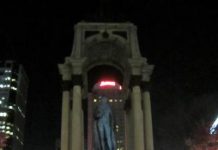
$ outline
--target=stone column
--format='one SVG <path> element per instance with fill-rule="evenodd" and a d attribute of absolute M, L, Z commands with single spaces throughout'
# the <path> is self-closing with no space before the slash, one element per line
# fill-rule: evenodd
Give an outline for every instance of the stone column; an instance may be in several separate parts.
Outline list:
<path fill-rule="evenodd" d="M 70 95 L 70 91 L 68 90 L 64 90 L 62 96 L 62 115 L 61 130 L 61 150 L 69 150 L 69 109 Z"/>
<path fill-rule="evenodd" d="M 149 83 L 142 83 L 144 84 L 143 89 L 142 100 L 143 98 L 143 106 L 144 120 L 144 124 L 145 140 L 145 150 L 152 150 L 154 149 L 153 142 L 153 136 L 152 119 L 151 103 L 150 100 L 150 94 L 148 90 L 147 85 Z"/>
<path fill-rule="evenodd" d="M 133 124 L 132 117 L 131 102 L 131 98 L 129 98 L 126 100 L 125 107 L 125 135 L 126 133 L 125 138 L 125 147 L 127 150 L 131 150 L 135 149 L 133 147 Z"/>
<path fill-rule="evenodd" d="M 133 144 L 134 150 L 144 150 L 144 140 L 143 117 L 141 98 L 141 90 L 139 85 L 135 85 L 132 87 L 131 98 L 132 109 L 132 113 L 133 133 Z"/>
<path fill-rule="evenodd" d="M 74 85 L 72 91 L 72 101 L 71 122 L 71 149 L 69 150 L 83 150 L 83 118 L 82 103 L 81 86 L 79 85 Z"/>
<path fill-rule="evenodd" d="M 72 83 L 71 80 L 71 67 L 65 64 L 59 64 L 58 66 L 60 74 L 62 75 L 62 90 L 63 88 L 62 97 L 62 109 L 61 126 L 61 150 L 69 150 L 69 136 L 70 130 L 69 126 L 70 120 L 69 113 L 70 115 L 70 98 L 71 100 L 70 92 Z"/>

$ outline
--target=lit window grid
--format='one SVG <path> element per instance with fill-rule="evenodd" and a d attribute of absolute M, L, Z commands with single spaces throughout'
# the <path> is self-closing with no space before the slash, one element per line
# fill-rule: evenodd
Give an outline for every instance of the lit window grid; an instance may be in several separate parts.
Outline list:
<path fill-rule="evenodd" d="M 12 136 L 14 133 L 13 132 L 8 130 L 4 130 L 0 129 L 0 132 L 3 133 L 8 134 L 6 135 Z"/>
<path fill-rule="evenodd" d="M 10 105 L 6 104 L 8 103 L 4 104 L 4 101 L 0 100 L 0 108 L 5 108 L 10 110 L 14 110 L 15 109 L 14 106 Z"/>
<path fill-rule="evenodd" d="M 0 129 L 2 129 L 11 130 L 11 126 L 4 125 L 0 125 Z"/>
<path fill-rule="evenodd" d="M 1 96 L 0 99 L 1 100 L 5 100 L 7 98 L 5 96 Z"/>
<path fill-rule="evenodd" d="M 8 138 L 14 135 L 14 136 L 23 146 L 23 141 L 22 140 L 19 136 L 21 133 L 19 128 L 17 127 L 15 127 L 17 131 L 17 132 L 14 133 L 13 130 L 13 126 L 10 122 L 7 127 L 7 124 L 6 126 L 4 121 L 4 125 L 1 125 L 2 121 L 0 121 L 0 131 L 1 133 L 5 133 L 7 135 L 7 139 Z"/>
<path fill-rule="evenodd" d="M 2 82 L 6 82 L 6 84 L 8 80 L 10 82 L 14 82 L 18 81 L 14 78 L 9 77 L 11 76 L 5 76 L 7 77 L 2 77 L 0 78 L 1 80 L 0 81 Z"/>
<path fill-rule="evenodd" d="M 0 100 L 0 108 L 6 108 L 4 109 L 14 110 L 15 109 L 14 106 L 13 106 L 9 104 L 8 106 L 7 102 L 5 103 L 4 101 Z M 1 114 L 1 113 L 0 111 L 0 117 L 4 117 L 5 116 Z"/>
<path fill-rule="evenodd" d="M 4 84 L 2 86 L 2 88 L 0 88 L 0 99 L 1 101 L 2 92 L 8 95 L 8 92 L 10 90 L 18 91 L 17 87 L 11 86 L 12 85 L 8 86 L 11 82 L 17 82 L 17 80 L 12 78 L 1 78 L 3 76 L 0 76 L 0 80 L 0 84 Z M 7 105 L 1 105 L 0 108 L 16 109 L 15 110 L 20 113 L 17 114 L 19 114 L 24 117 L 25 117 L 24 113 L 23 112 L 20 108 L 17 107 L 17 105 L 13 106 Z M 10 69 L 2 69 L 0 68 L 3 72 L 6 72 L 2 75 L 6 76 L 10 76 L 12 72 L 12 70 Z M 18 139 L 19 139 L 19 134 L 22 137 L 23 136 L 21 130 L 18 128 L 15 128 L 15 132 L 16 131 L 14 134 L 16 135 L 12 136 L 15 138 L 17 133 L 19 133 L 18 135 Z M 9 124 L 5 121 L 0 121 L 0 126 L 1 124 L 8 125 L 6 124 L 10 125 L 10 124 Z M 4 99 L 6 103 L 4 104 L 7 104 L 8 96 L 4 96 L 4 98 L 2 99 Z M 16 140 L 20 142 L 22 146 L 23 144 L 22 140 Z M 13 124 L 11 124 L 11 125 L 13 128 Z M 7 93 L 5 93 L 6 91 Z M 16 130 L 17 129 L 17 132 Z"/>
<path fill-rule="evenodd" d="M 9 76 L 8 76 L 3 79 L 6 81 L 11 81 L 11 77 Z"/>
<path fill-rule="evenodd" d="M 0 102 L 0 108 L 7 108 L 5 109 L 15 110 L 16 108 L 16 106 L 8 105 L 1 105 L 1 100 Z M 19 106 L 17 106 L 17 109 L 19 113 L 20 113 L 23 118 L 25 118 L 25 116 L 23 112 Z M 5 117 L 8 115 L 5 113 L 0 112 L 0 117 Z"/>
<path fill-rule="evenodd" d="M 0 83 L 7 83 L 12 81 L 12 79 L 11 75 L 8 75 L 4 74 L 0 76 Z M 14 79 L 13 78 L 13 80 L 14 80 Z"/>
<path fill-rule="evenodd" d="M 0 117 L 7 117 L 8 115 L 8 113 L 6 112 L 0 112 Z"/>
<path fill-rule="evenodd" d="M 4 125 L 0 125 L 0 132 L 4 133 L 8 135 L 13 135 L 13 130 L 11 126 L 7 126 L 5 123 Z"/>
<path fill-rule="evenodd" d="M 12 82 L 16 82 L 16 79 L 14 78 L 10 78 L 12 77 L 7 75 L 3 75 L 1 76 L 0 77 L 0 89 L 11 89 L 17 91 L 17 87 L 11 86 L 10 83 Z"/>
<path fill-rule="evenodd" d="M 5 73 L 11 73 L 12 72 L 11 69 L 5 69 Z"/>
<path fill-rule="evenodd" d="M 16 138 L 23 146 L 23 137 L 22 139 L 23 135 L 20 129 L 16 126 L 15 126 L 14 130 L 15 128 L 14 137 L 16 137 Z"/>
<path fill-rule="evenodd" d="M 10 84 L 2 84 L 1 82 L 0 87 L 0 89 L 9 89 L 10 88 Z"/>

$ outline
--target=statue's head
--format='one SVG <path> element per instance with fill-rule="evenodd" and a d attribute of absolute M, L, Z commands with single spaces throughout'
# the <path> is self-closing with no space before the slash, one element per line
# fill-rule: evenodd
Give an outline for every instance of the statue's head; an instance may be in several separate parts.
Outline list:
<path fill-rule="evenodd" d="M 101 96 L 99 97 L 102 103 L 107 103 L 108 99 L 106 96 Z"/>

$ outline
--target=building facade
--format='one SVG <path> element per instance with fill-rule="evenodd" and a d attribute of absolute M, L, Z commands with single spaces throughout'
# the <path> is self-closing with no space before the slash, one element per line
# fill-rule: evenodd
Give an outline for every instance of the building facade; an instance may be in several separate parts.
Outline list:
<path fill-rule="evenodd" d="M 0 132 L 2 136 L 5 140 L 3 147 L 4 150 L 21 150 L 23 149 L 24 141 L 24 134 L 25 114 L 25 110 L 27 99 L 28 79 L 26 74 L 22 66 L 12 61 L 3 61 L 5 62 L 0 62 Z"/>

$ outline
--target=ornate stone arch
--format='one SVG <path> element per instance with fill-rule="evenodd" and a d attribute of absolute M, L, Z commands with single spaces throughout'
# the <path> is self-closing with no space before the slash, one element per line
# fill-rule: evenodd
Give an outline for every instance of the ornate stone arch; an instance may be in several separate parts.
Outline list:
<path fill-rule="evenodd" d="M 147 59 L 141 56 L 137 36 L 137 27 L 131 23 L 126 22 L 124 23 L 91 23 L 81 22 L 75 25 L 74 42 L 72 52 L 70 56 L 66 58 L 64 63 L 59 65 L 59 70 L 62 75 L 63 85 L 67 88 L 63 88 L 62 115 L 62 125 L 61 150 L 84 150 L 84 128 L 83 111 L 84 105 L 82 103 L 88 97 L 87 84 L 87 75 L 89 70 L 95 67 L 102 65 L 111 66 L 121 71 L 123 77 L 122 92 L 128 96 L 123 98 L 125 101 L 125 114 L 127 118 L 125 122 L 126 128 L 126 136 L 127 136 L 125 145 L 128 149 L 141 150 L 153 150 L 153 141 L 152 124 L 149 88 L 150 74 L 151 76 L 154 66 L 147 63 Z"/>

